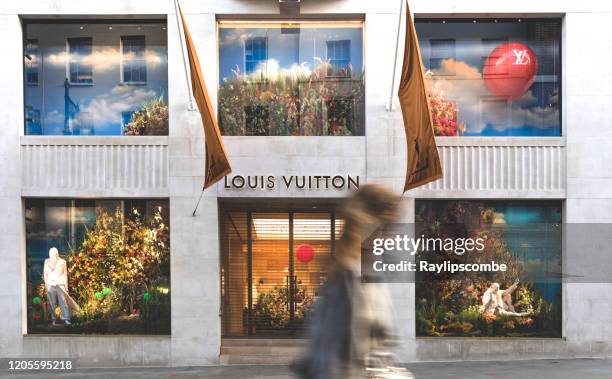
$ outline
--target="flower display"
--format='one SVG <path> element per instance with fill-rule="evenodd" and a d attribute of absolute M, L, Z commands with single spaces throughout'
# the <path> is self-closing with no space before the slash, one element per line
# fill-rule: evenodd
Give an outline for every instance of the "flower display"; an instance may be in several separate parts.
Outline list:
<path fill-rule="evenodd" d="M 142 105 L 140 109 L 132 114 L 130 119 L 124 128 L 123 134 L 127 136 L 160 135 L 168 135 L 168 127 L 169 119 L 168 106 L 165 101 L 163 95 L 158 96 L 160 97 L 151 100 Z"/>
<path fill-rule="evenodd" d="M 364 82 L 361 74 L 356 74 L 349 70 L 342 76 L 329 77 L 330 63 L 322 62 L 312 71 L 304 65 L 293 65 L 290 70 L 280 68 L 276 65 L 268 64 L 266 70 L 259 70 L 247 75 L 236 70 L 233 77 L 223 79 L 219 89 L 219 124 L 223 135 L 304 135 L 308 136 L 327 135 L 363 135 L 364 127 Z"/>
<path fill-rule="evenodd" d="M 258 327 L 266 329 L 281 329 L 288 326 L 290 322 L 289 304 L 290 300 L 288 288 L 277 286 L 270 290 L 259 294 L 253 312 L 254 318 Z M 299 323 L 303 321 L 312 309 L 314 302 L 314 298 L 307 293 L 306 289 L 296 287 L 293 299 L 295 306 L 294 322 Z"/>
<path fill-rule="evenodd" d="M 465 130 L 465 124 L 458 122 L 458 108 L 456 102 L 449 100 L 445 98 L 442 90 L 436 84 L 429 89 L 428 94 L 430 103 L 433 127 L 436 136 L 460 136 Z"/>
<path fill-rule="evenodd" d="M 446 260 L 456 263 L 464 263 L 503 262 L 507 267 L 506 271 L 486 272 L 466 272 L 461 274 L 416 272 L 416 323 L 418 336 L 467 336 L 558 337 L 560 333 L 561 318 L 560 297 L 553 301 L 547 301 L 533 283 L 527 280 L 520 281 L 516 289 L 511 295 L 512 304 L 516 313 L 522 314 L 513 316 L 499 312 L 484 312 L 482 305 L 483 294 L 494 282 L 500 284 L 500 288 L 505 289 L 512 285 L 517 278 L 526 278 L 524 257 L 519 259 L 512 249 L 507 236 L 508 226 L 498 223 L 505 218 L 501 209 L 480 202 L 460 201 L 450 201 L 442 207 L 424 206 L 418 209 L 416 213 L 417 234 L 437 238 L 472 238 L 479 237 L 484 239 L 484 249 L 475 254 L 456 255 L 452 252 L 434 251 L 417 253 L 417 260 L 424 259 L 431 263 L 440 263 Z"/>

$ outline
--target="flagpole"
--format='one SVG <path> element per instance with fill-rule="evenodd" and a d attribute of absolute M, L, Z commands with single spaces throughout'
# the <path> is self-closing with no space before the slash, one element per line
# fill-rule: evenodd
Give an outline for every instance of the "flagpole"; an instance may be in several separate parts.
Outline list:
<path fill-rule="evenodd" d="M 182 30 L 179 18 L 178 4 L 178 0 L 173 1 L 174 4 L 176 20 L 177 27 L 180 43 L 184 68 L 185 79 L 187 84 L 189 100 L 187 108 L 190 112 L 195 110 L 192 93 L 191 84 L 189 77 L 187 63 L 185 57 L 185 51 L 184 44 L 182 36 Z"/>
<path fill-rule="evenodd" d="M 205 188 L 203 187 L 198 200 L 196 205 L 193 211 L 192 216 L 193 217 L 195 217 L 196 213 L 198 208 L 204 192 L 205 190 Z"/>
<path fill-rule="evenodd" d="M 400 0 L 400 7 L 398 21 L 396 41 L 396 45 L 395 49 L 394 60 L 392 75 L 391 91 L 390 93 L 388 106 L 387 111 L 393 111 L 393 106 L 394 88 L 396 73 L 398 54 L 400 35 L 401 26 L 401 22 L 403 11 L 403 5 L 405 0 Z"/>

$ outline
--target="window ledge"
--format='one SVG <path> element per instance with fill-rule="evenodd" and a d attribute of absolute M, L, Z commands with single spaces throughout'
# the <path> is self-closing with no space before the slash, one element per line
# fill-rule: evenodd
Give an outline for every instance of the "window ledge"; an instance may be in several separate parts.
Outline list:
<path fill-rule="evenodd" d="M 168 145 L 169 137 L 167 136 L 33 136 L 29 135 L 27 136 L 21 136 L 20 140 L 21 146 L 28 145 L 101 145 L 139 145 L 143 146 L 152 145 L 157 145 L 164 146 Z"/>
<path fill-rule="evenodd" d="M 435 138 L 437 146 L 562 146 L 562 147 L 566 145 L 566 138 L 562 136 L 560 137 L 501 137 L 497 136 L 491 137 L 437 137 Z"/>

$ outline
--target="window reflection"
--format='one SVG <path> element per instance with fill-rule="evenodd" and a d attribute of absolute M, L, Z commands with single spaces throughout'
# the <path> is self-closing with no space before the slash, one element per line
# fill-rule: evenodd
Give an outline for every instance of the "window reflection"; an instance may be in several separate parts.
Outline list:
<path fill-rule="evenodd" d="M 96 21 L 83 22 L 68 20 L 64 22 L 31 21 L 25 24 L 24 60 L 25 90 L 25 134 L 33 135 L 168 135 L 167 74 L 167 39 L 165 22 L 139 21 Z"/>
<path fill-rule="evenodd" d="M 429 86 L 435 133 L 440 136 L 561 136 L 561 128 L 559 107 L 560 75 L 560 23 L 556 20 L 417 20 L 416 25 L 424 65 Z M 537 67 L 533 81 L 523 89 L 520 80 L 527 80 L 511 64 L 531 64 Z M 523 48 L 516 48 L 520 45 L 534 53 L 534 59 L 530 61 L 521 56 Z M 504 50 L 504 46 L 510 46 L 510 51 Z M 500 89 L 495 93 L 492 87 Z M 494 75 L 484 74 L 493 71 Z"/>
<path fill-rule="evenodd" d="M 362 21 L 312 22 L 289 23 L 285 22 L 242 23 L 226 21 L 219 24 L 219 70 L 220 74 L 219 101 L 219 124 L 224 135 L 257 135 L 262 136 L 289 135 L 364 135 L 364 98 Z"/>

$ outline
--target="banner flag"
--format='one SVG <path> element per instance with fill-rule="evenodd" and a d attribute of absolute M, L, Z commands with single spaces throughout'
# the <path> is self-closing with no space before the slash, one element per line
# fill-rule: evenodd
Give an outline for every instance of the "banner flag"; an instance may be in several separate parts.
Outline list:
<path fill-rule="evenodd" d="M 200 65 L 198 56 L 183 13 L 179 5 L 179 8 L 188 55 L 193 95 L 201 117 L 204 132 L 205 142 L 205 155 L 206 153 L 204 188 L 205 189 L 211 186 L 231 172 L 231 167 L 223 143 L 221 135 L 206 87 Z"/>
<path fill-rule="evenodd" d="M 403 64 L 398 94 L 406 135 L 408 160 L 404 191 L 417 187 L 442 178 L 442 170 L 434 136 L 433 126 L 427 89 L 415 27 L 410 11 L 406 1 L 406 34 Z"/>

